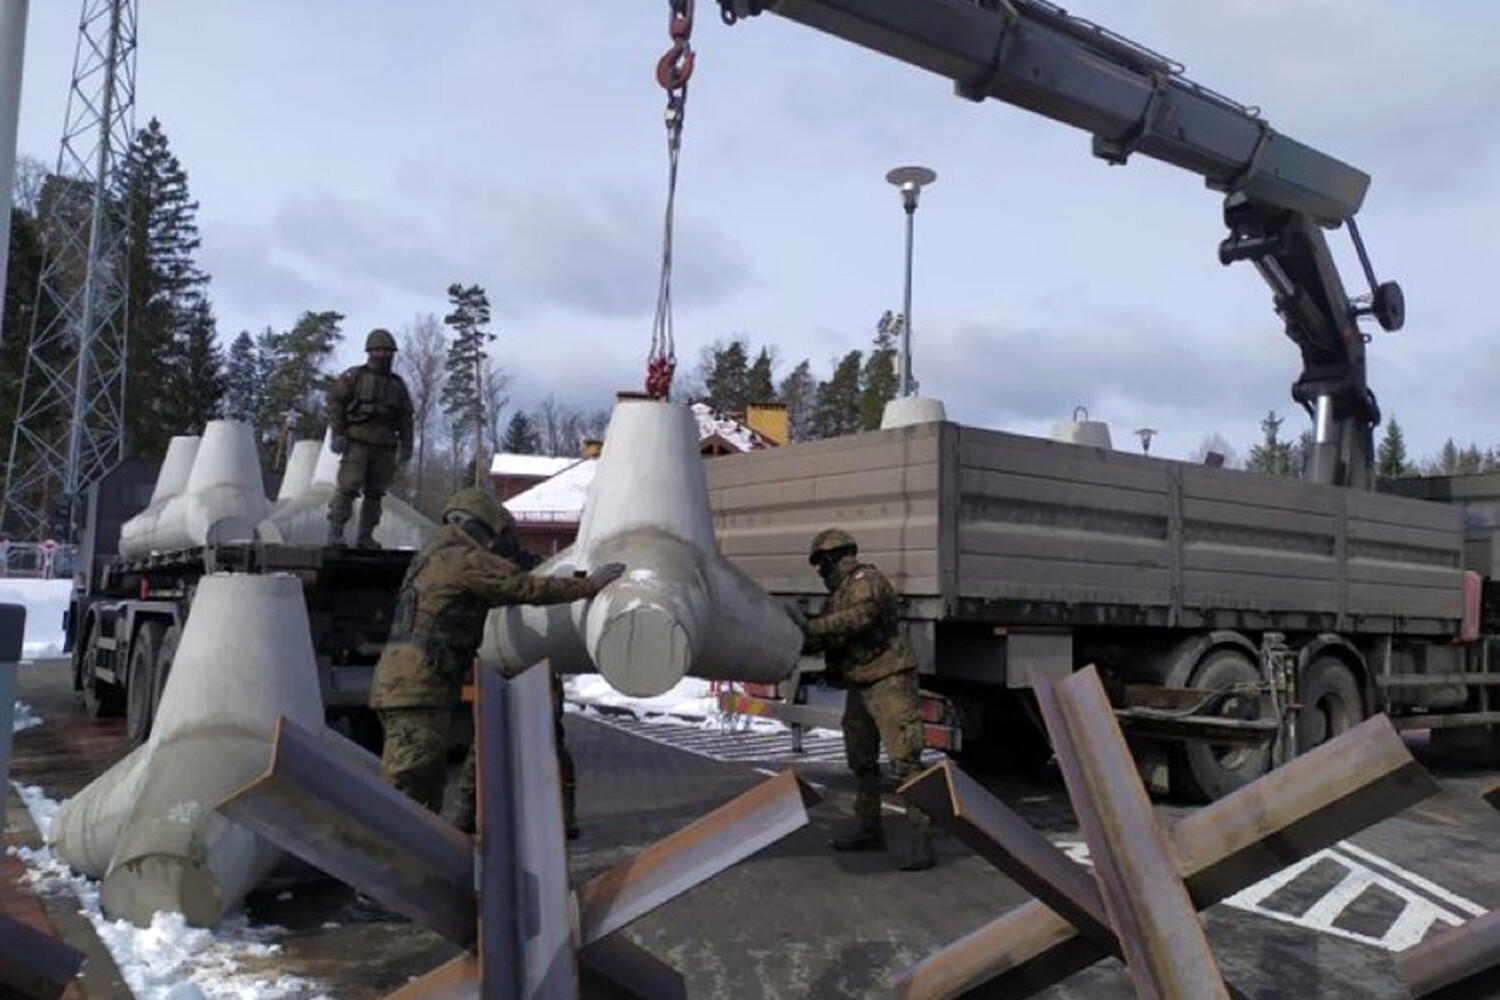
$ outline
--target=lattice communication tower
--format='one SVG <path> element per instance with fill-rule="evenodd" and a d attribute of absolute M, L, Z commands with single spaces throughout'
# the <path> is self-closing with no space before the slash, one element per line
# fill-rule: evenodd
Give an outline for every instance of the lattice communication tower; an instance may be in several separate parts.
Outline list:
<path fill-rule="evenodd" d="M 37 206 L 44 251 L 15 425 L 12 430 L 0 504 L 0 529 L 13 538 L 75 540 L 82 493 L 123 458 L 127 335 L 127 205 L 116 182 L 134 134 L 136 31 L 136 0 L 83 0 L 67 113 L 55 176 L 49 179 Z"/>

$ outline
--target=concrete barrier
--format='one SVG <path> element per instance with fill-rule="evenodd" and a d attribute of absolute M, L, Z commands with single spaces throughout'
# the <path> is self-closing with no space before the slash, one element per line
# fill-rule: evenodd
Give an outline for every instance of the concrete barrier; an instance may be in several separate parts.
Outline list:
<path fill-rule="evenodd" d="M 559 673 L 600 672 L 616 689 L 638 698 L 662 694 L 685 676 L 765 682 L 787 678 L 801 650 L 801 633 L 754 582 L 720 554 L 714 535 L 695 423 L 687 410 L 676 404 L 630 399 L 616 405 L 575 544 L 538 568 L 546 576 L 582 572 L 610 562 L 623 562 L 630 571 L 590 601 L 551 607 L 516 606 L 494 610 L 488 618 L 480 660 L 510 675 L 546 657 Z"/>

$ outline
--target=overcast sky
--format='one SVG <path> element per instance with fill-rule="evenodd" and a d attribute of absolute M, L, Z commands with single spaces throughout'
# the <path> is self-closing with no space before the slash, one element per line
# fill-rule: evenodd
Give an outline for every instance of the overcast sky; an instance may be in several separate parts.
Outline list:
<path fill-rule="evenodd" d="M 880 312 L 901 306 L 903 216 L 885 170 L 912 161 L 938 171 L 917 215 L 914 371 L 962 422 L 1038 434 L 1082 403 L 1127 447 L 1137 426 L 1161 429 L 1152 451 L 1185 458 L 1213 431 L 1245 450 L 1269 408 L 1306 423 L 1287 392 L 1301 365 L 1250 265 L 1219 266 L 1220 199 L 1194 176 L 1141 158 L 1117 169 L 1090 157 L 1088 136 L 994 101 L 978 105 L 955 98 L 943 80 L 771 15 L 724 28 L 712 0 L 699 0 L 698 62 L 689 97 L 678 204 L 677 336 L 681 367 L 691 368 L 704 344 L 738 332 L 777 348 L 783 373 L 805 355 L 825 375 L 834 357 L 867 345 Z M 399 329 L 420 312 L 444 312 L 449 281 L 482 283 L 494 303 L 497 359 L 515 374 L 513 397 L 525 406 L 550 393 L 591 410 L 641 382 L 654 307 L 665 177 L 662 97 L 651 72 L 667 41 L 665 0 L 428 0 L 424 2 L 139 0 L 138 123 L 159 117 L 191 178 L 222 341 L 244 328 L 283 327 L 308 308 L 347 314 L 346 363 L 373 324 Z M 1276 129 L 1366 170 L 1374 179 L 1359 221 L 1381 278 L 1398 277 L 1408 294 L 1409 326 L 1371 344 L 1370 382 L 1418 455 L 1434 453 L 1447 435 L 1500 445 L 1500 322 L 1488 297 L 1500 272 L 1500 58 L 1500 5 L 1472 0 L 1080 0 L 1069 7 L 1184 63 L 1190 77 L 1263 110 Z M 63 120 L 78 14 L 77 0 L 34 0 L 31 7 L 19 150 L 53 162 Z M 1353 293 L 1362 282 L 1343 232 L 1331 234 Z"/>

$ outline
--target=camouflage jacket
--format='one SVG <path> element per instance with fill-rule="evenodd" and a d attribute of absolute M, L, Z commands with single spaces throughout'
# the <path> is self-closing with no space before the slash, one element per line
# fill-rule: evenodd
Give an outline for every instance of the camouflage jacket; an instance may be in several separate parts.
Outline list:
<path fill-rule="evenodd" d="M 490 608 L 501 605 L 566 603 L 591 596 L 589 585 L 583 579 L 540 577 L 524 571 L 517 563 L 494 554 L 456 525 L 444 525 L 411 563 L 400 589 L 389 638 L 377 665 L 370 695 L 370 707 L 380 709 L 451 706 L 482 640 L 484 623 Z"/>
<path fill-rule="evenodd" d="M 334 434 L 371 445 L 401 445 L 409 449 L 413 442 L 413 405 L 404 380 L 397 374 L 376 372 L 365 365 L 349 368 L 337 378 L 328 395 L 327 406 L 330 426 Z"/>
<path fill-rule="evenodd" d="M 895 590 L 884 574 L 874 566 L 855 562 L 851 558 L 843 569 L 838 585 L 826 600 L 820 614 L 808 620 L 805 630 L 805 652 L 823 652 L 830 678 L 851 684 L 865 685 L 894 674 L 918 668 L 915 656 L 899 625 L 899 611 Z"/>

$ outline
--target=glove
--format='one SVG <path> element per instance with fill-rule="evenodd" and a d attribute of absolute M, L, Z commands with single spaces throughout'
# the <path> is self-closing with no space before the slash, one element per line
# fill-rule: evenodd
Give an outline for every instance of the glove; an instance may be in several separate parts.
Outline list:
<path fill-rule="evenodd" d="M 620 577 L 626 571 L 626 566 L 622 563 L 615 562 L 596 567 L 587 577 L 587 581 L 593 593 L 596 594 Z"/>
<path fill-rule="evenodd" d="M 330 445 L 331 451 L 337 455 L 343 455 L 347 448 L 348 440 L 346 436 L 341 434 L 334 434 L 331 438 Z"/>
<path fill-rule="evenodd" d="M 792 622 L 798 627 L 798 629 L 805 632 L 808 623 L 808 619 L 806 615 L 798 605 L 794 604 L 785 604 L 783 609 Z"/>

